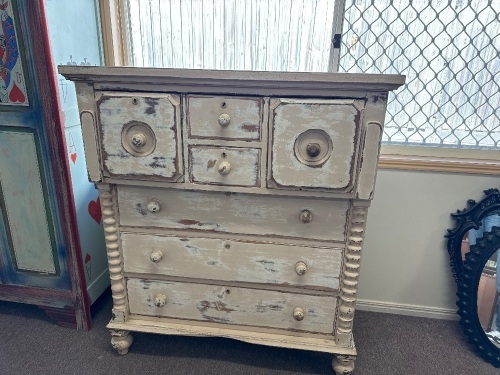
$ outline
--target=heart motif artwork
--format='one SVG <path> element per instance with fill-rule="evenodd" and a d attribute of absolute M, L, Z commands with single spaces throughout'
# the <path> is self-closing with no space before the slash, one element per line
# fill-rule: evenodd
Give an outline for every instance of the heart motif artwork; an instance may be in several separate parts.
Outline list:
<path fill-rule="evenodd" d="M 76 163 L 77 155 L 76 153 L 71 153 L 70 156 L 71 159 L 74 164 Z"/>
<path fill-rule="evenodd" d="M 13 103 L 24 103 L 26 100 L 25 96 L 19 87 L 14 83 L 12 88 L 9 94 L 9 100 Z"/>
<path fill-rule="evenodd" d="M 98 197 L 96 201 L 92 200 L 89 202 L 88 207 L 88 211 L 91 217 L 99 224 L 100 224 L 102 217 L 102 215 L 100 203 L 100 199 Z"/>

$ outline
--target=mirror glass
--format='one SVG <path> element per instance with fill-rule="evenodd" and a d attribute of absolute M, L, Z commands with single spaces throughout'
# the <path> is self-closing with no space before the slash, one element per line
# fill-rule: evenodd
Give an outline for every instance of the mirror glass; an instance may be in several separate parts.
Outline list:
<path fill-rule="evenodd" d="M 480 324 L 489 340 L 500 349 L 500 301 L 498 297 L 500 290 L 500 276 L 499 278 L 500 264 L 499 251 L 496 251 L 486 262 L 482 270 L 478 286 L 477 295 L 477 311 Z M 462 259 L 465 260 L 465 255 L 469 250 L 469 246 L 476 244 L 477 239 L 483 236 L 484 232 L 489 232 L 494 227 L 500 227 L 500 215 L 495 214 L 486 216 L 483 220 L 481 227 L 477 230 L 469 230 L 462 242 Z"/>
<path fill-rule="evenodd" d="M 482 270 L 478 286 L 477 295 L 477 313 L 481 326 L 489 340 L 499 348 L 500 348 L 500 301 L 498 297 L 500 290 L 500 279 L 498 276 L 500 269 L 500 260 L 499 256 L 500 252 L 496 251 L 486 262 Z"/>

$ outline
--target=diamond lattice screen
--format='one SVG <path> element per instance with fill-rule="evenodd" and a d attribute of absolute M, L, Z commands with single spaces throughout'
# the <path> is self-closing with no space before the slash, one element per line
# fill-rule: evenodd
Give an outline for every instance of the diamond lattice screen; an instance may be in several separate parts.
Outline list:
<path fill-rule="evenodd" d="M 467 147 L 497 147 L 500 139 L 500 35 L 500 1 L 476 0 L 433 1 L 423 0 L 346 0 L 339 70 L 349 72 L 406 74 L 407 84 L 390 97 L 383 141 L 390 143 L 440 145 Z"/>

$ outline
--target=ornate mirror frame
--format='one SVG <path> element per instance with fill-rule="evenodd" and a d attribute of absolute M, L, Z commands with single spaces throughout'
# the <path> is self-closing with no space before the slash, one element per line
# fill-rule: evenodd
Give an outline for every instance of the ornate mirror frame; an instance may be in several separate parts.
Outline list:
<path fill-rule="evenodd" d="M 477 352 L 488 362 L 492 364 L 496 367 L 500 367 L 500 345 L 498 347 L 489 340 L 480 323 L 478 311 L 478 289 L 479 283 L 485 264 L 500 247 L 500 227 L 493 227 L 492 231 L 484 233 L 483 237 L 477 239 L 477 244 L 470 246 L 470 251 L 466 254 L 462 269 L 461 281 L 458 284 L 458 297 L 457 306 L 459 307 L 460 323 L 466 336 Z"/>
<path fill-rule="evenodd" d="M 454 229 L 449 229 L 445 237 L 448 238 L 447 247 L 450 258 L 450 263 L 454 279 L 459 285 L 463 271 L 463 264 L 461 251 L 462 245 L 462 241 L 470 229 L 479 229 L 482 224 L 483 219 L 488 216 L 494 214 L 500 214 L 500 193 L 499 189 L 489 189 L 484 191 L 485 196 L 481 201 L 477 202 L 471 199 L 467 201 L 467 207 L 464 209 L 451 214 L 452 218 L 456 221 L 456 225 Z"/>

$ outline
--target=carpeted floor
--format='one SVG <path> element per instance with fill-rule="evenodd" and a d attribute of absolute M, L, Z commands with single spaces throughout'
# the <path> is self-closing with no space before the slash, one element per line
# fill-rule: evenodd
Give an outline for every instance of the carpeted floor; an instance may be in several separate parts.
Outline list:
<path fill-rule="evenodd" d="M 130 375 L 167 374 L 176 375 L 201 374 L 248 375 L 323 374 L 334 375 L 331 366 L 331 356 L 327 354 L 259 346 L 227 339 L 167 336 L 136 333 L 129 354 L 119 357 L 109 343 L 109 335 L 105 327 L 110 317 L 111 296 L 107 293 L 93 305 L 94 323 L 91 332 L 81 332 L 59 327 L 50 321 L 41 310 L 31 306 L 0 301 L 0 375 L 46 374 L 55 375 L 83 374 L 88 375 L 113 374 Z M 355 326 L 355 335 L 358 354 L 354 375 L 459 375 L 464 374 L 498 375 L 500 371 L 485 362 L 471 351 L 462 334 L 457 321 L 438 320 L 358 311 Z"/>

